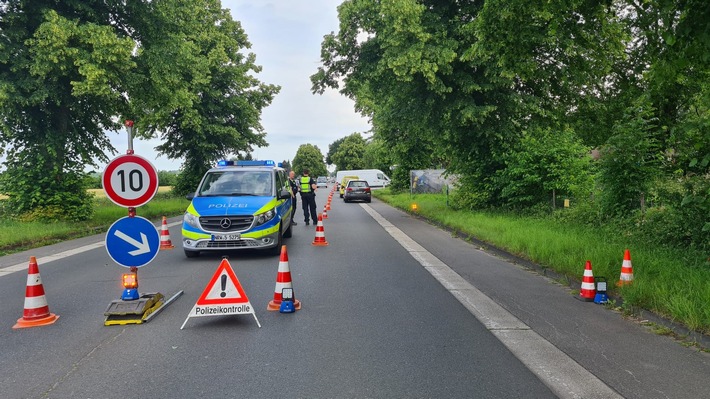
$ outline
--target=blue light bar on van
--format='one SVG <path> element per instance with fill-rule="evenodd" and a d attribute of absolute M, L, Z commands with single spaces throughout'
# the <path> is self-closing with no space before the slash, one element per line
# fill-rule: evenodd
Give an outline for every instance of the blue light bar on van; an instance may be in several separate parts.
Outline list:
<path fill-rule="evenodd" d="M 228 160 L 219 160 L 217 166 L 218 164 L 218 167 L 230 166 L 234 166 L 234 161 Z"/>
<path fill-rule="evenodd" d="M 238 160 L 237 162 L 237 166 L 274 166 L 275 164 L 273 160 Z"/>

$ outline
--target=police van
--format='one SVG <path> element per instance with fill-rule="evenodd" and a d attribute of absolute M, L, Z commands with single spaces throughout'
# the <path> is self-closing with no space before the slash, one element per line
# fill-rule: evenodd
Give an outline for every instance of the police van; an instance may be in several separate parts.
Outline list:
<path fill-rule="evenodd" d="M 196 257 L 203 251 L 219 251 L 241 249 L 265 249 L 275 254 L 280 253 L 283 239 L 291 236 L 292 232 L 291 224 L 294 210 L 291 190 L 285 170 L 273 162 L 266 161 L 220 161 L 217 167 L 208 170 L 202 179 L 195 193 L 186 196 L 191 202 L 185 213 L 182 228 L 182 243 L 186 257 Z"/>

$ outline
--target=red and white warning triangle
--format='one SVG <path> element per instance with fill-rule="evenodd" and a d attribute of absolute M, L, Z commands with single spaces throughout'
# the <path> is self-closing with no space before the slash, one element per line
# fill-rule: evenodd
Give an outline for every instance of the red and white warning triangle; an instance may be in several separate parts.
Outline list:
<path fill-rule="evenodd" d="M 181 327 L 182 330 L 190 317 L 213 316 L 219 316 L 241 314 L 252 314 L 256 321 L 258 326 L 261 327 L 247 296 L 244 291 L 236 275 L 227 259 L 223 259 L 210 281 L 198 299 L 192 310 Z"/>

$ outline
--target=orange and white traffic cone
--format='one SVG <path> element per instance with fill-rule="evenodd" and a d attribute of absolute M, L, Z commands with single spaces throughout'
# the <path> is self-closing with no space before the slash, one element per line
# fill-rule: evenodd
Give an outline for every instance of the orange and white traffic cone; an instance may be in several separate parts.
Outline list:
<path fill-rule="evenodd" d="M 322 219 L 328 219 L 327 211 L 327 207 L 324 207 L 324 209 L 322 213 Z"/>
<path fill-rule="evenodd" d="M 595 283 L 592 268 L 591 261 L 587 260 L 585 266 L 585 268 L 582 280 L 581 287 L 578 299 L 587 302 L 592 302 L 596 294 Z"/>
<path fill-rule="evenodd" d="M 174 246 L 171 241 L 167 224 L 167 218 L 163 215 L 162 221 L 162 225 L 160 235 L 160 245 L 159 250 L 165 250 L 174 249 Z"/>
<path fill-rule="evenodd" d="M 36 259 L 33 255 L 30 259 L 26 289 L 23 315 L 12 328 L 16 329 L 42 326 L 52 324 L 59 318 L 56 314 L 50 313 L 37 263 Z"/>
<path fill-rule="evenodd" d="M 288 260 L 287 247 L 283 244 L 281 251 L 273 300 L 270 301 L 267 307 L 267 310 L 272 311 L 279 311 L 282 301 L 282 290 L 285 288 L 292 288 L 292 283 Z M 294 298 L 294 307 L 297 311 L 301 309 L 301 302 Z"/>
<path fill-rule="evenodd" d="M 325 209 L 327 211 L 331 210 L 331 201 L 330 199 L 326 202 Z"/>
<path fill-rule="evenodd" d="M 630 251 L 626 248 L 624 255 L 620 276 L 620 280 L 618 281 L 617 286 L 627 285 L 632 283 L 634 279 L 633 273 L 633 269 L 630 255 Z"/>
<path fill-rule="evenodd" d="M 323 218 L 322 214 L 318 214 L 318 219 L 314 241 L 313 240 L 312 245 L 319 246 L 326 246 L 330 244 L 325 239 L 323 223 Z"/>

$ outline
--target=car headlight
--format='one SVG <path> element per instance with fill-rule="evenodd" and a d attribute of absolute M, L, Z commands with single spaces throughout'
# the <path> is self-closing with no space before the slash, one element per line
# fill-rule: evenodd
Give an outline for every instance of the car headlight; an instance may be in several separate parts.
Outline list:
<path fill-rule="evenodd" d="M 183 219 L 185 223 L 191 226 L 196 228 L 200 228 L 199 222 L 199 218 L 195 215 L 186 212 Z"/>
<path fill-rule="evenodd" d="M 265 212 L 257 215 L 255 215 L 255 226 L 258 226 L 263 224 L 271 220 L 275 217 L 276 214 L 273 208 L 270 210 Z"/>

